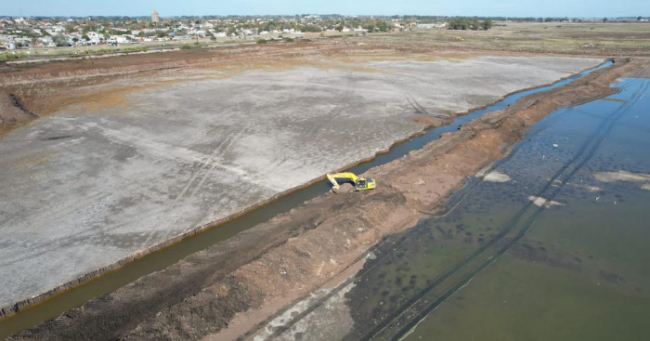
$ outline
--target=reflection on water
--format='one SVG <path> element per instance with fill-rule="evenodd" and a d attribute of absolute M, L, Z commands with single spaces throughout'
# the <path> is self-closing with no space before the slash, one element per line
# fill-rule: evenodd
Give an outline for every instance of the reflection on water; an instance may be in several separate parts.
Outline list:
<path fill-rule="evenodd" d="M 537 124 L 507 158 L 496 164 L 493 171 L 482 178 L 469 178 L 463 191 L 449 198 L 455 209 L 441 216 L 423 220 L 415 228 L 390 238 L 376 249 L 377 258 L 367 264 L 355 287 L 347 296 L 355 323 L 355 329 L 346 339 L 469 340 L 593 339 L 639 340 L 650 331 L 650 265 L 650 250 L 646 245 L 650 237 L 650 177 L 650 112 L 649 79 L 625 79 L 616 85 L 620 93 L 573 108 L 560 108 Z"/>

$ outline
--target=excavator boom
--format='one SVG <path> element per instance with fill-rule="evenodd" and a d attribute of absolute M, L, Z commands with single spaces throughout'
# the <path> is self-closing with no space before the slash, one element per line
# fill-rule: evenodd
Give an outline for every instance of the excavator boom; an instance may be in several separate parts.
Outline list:
<path fill-rule="evenodd" d="M 327 178 L 332 184 L 335 191 L 339 189 L 339 184 L 336 179 L 344 179 L 348 182 L 351 182 L 357 191 L 371 189 L 375 189 L 376 185 L 373 179 L 369 178 L 367 179 L 359 177 L 353 173 L 347 172 L 342 172 L 344 173 L 327 174 Z"/>

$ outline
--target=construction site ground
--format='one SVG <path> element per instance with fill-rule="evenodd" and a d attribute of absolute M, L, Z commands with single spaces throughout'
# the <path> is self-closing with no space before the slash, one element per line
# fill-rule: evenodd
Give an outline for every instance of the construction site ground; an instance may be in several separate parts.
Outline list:
<path fill-rule="evenodd" d="M 472 108 L 485 106 L 514 91 L 547 84 L 603 62 L 602 57 L 544 56 L 526 54 L 399 50 L 360 43 L 332 42 L 326 44 L 243 48 L 214 52 L 175 52 L 146 63 L 133 56 L 111 65 L 109 59 L 60 65 L 46 64 L 23 70 L 6 70 L 0 77 L 2 88 L 24 100 L 25 109 L 41 117 L 30 122 L 3 124 L 4 135 L 0 140 L 0 156 L 3 247 L 1 304 L 7 305 L 29 298 L 137 253 L 141 254 L 171 238 L 220 219 L 335 170 L 366 159 L 429 126 L 442 124 Z M 559 90 L 526 97 L 507 110 L 488 115 L 408 156 L 367 172 L 380 182 L 376 192 L 327 194 L 171 266 L 18 335 L 14 339 L 98 339 L 224 339 L 245 335 L 285 306 L 355 269 L 366 252 L 386 235 L 410 227 L 465 178 L 499 157 L 521 136 L 517 133 L 555 108 L 610 93 L 609 84 L 618 77 L 643 69 L 645 60 L 620 60 L 611 68 L 600 70 Z"/>

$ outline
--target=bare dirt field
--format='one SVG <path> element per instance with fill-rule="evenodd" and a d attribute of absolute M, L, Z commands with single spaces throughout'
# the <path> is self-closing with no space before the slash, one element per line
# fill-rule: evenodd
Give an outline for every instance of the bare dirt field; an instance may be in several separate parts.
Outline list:
<path fill-rule="evenodd" d="M 422 130 L 424 125 L 405 119 L 408 115 L 464 112 L 471 108 L 486 105 L 513 91 L 548 83 L 602 62 L 598 59 L 533 57 L 478 57 L 467 59 L 421 62 L 407 60 L 354 64 L 366 70 L 302 67 L 285 70 L 254 70 L 223 78 L 221 72 L 210 70 L 186 70 L 167 77 L 176 83 L 130 93 L 123 105 L 99 109 L 75 107 L 42 118 L 5 136 L 0 143 L 2 206 L 2 228 L 7 244 L 0 252 L 3 274 L 10 274 L 0 290 L 0 304 L 7 305 L 34 296 L 184 233 L 230 215 L 259 202 L 386 149 L 392 144 Z M 199 77 L 196 81 L 179 81 Z"/>
<path fill-rule="evenodd" d="M 2 306 L 33 296 L 73 279 L 236 212 L 265 199 L 372 155 L 432 124 L 445 123 L 438 117 L 451 116 L 488 104 L 513 91 L 546 84 L 600 63 L 603 59 L 495 53 L 480 56 L 472 44 L 438 52 L 433 42 L 424 50 L 405 44 L 399 48 L 388 34 L 380 42 L 344 41 L 265 48 L 253 47 L 214 52 L 184 52 L 149 63 L 135 57 L 121 57 L 125 63 L 73 66 L 48 64 L 22 70 L 4 70 L 0 77 L 3 87 L 24 100 L 25 108 L 42 117 L 21 127 L 4 127 L 5 134 L 0 140 L 1 231 L 6 235 L 2 250 L 4 278 L 0 295 Z M 424 211 L 430 210 L 466 176 L 502 154 L 503 148 L 517 140 L 519 130 L 557 107 L 608 93 L 611 80 L 640 68 L 641 61 L 618 60 L 616 66 L 561 90 L 521 101 L 504 112 L 488 116 L 406 158 L 369 172 L 387 184 L 368 196 L 352 193 L 319 197 L 297 209 L 103 297 L 94 300 L 56 320 L 20 334 L 15 339 L 96 339 L 124 338 L 129 339 L 201 339 L 223 330 L 231 336 L 257 332 L 254 324 L 263 322 L 281 308 L 326 284 L 328 280 L 362 260 L 367 250 L 385 235 L 412 226 Z M 417 37 L 418 33 L 404 36 L 405 40 Z"/>

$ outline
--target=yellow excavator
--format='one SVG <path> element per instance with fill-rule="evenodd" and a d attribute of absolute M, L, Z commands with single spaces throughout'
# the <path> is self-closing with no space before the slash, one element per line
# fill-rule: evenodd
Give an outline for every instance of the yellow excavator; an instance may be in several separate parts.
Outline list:
<path fill-rule="evenodd" d="M 337 191 L 339 188 L 339 184 L 336 179 L 342 179 L 346 182 L 351 182 L 354 186 L 356 191 L 369 190 L 376 188 L 376 182 L 371 178 L 367 178 L 359 177 L 353 173 L 347 172 L 342 172 L 344 173 L 327 174 L 328 180 L 332 183 L 334 191 Z"/>

